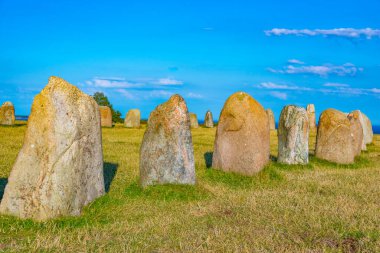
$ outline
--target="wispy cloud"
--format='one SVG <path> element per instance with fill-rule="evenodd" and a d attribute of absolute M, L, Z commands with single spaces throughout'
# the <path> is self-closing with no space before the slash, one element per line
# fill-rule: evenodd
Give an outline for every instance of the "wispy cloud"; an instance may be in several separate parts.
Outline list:
<path fill-rule="evenodd" d="M 150 98 L 164 98 L 166 99 L 172 96 L 173 94 L 174 96 L 174 93 L 169 91 L 163 90 L 152 90 L 154 91 L 150 91 L 147 97 Z"/>
<path fill-rule="evenodd" d="M 289 62 L 288 63 L 294 64 L 298 64 L 302 65 L 305 64 L 305 63 L 297 59 L 291 59 L 287 61 Z"/>
<path fill-rule="evenodd" d="M 278 69 L 268 68 L 268 72 L 269 71 L 273 73 L 290 74 L 307 74 L 318 75 L 322 77 L 325 77 L 329 75 L 348 76 L 355 76 L 358 72 L 362 72 L 363 68 L 358 67 L 351 63 L 346 63 L 342 65 L 325 64 L 323 65 L 303 65 L 299 66 L 291 65 L 284 66 L 282 69 Z"/>
<path fill-rule="evenodd" d="M 172 78 L 163 78 L 159 79 L 157 83 L 160 85 L 183 85 L 183 81 L 174 79 Z"/>
<path fill-rule="evenodd" d="M 281 84 L 277 84 L 272 82 L 263 82 L 256 86 L 256 87 L 265 89 L 280 90 L 311 90 L 311 88 L 305 87 L 294 86 Z"/>
<path fill-rule="evenodd" d="M 196 93 L 190 92 L 186 94 L 186 97 L 189 98 L 199 99 L 203 98 L 203 95 Z"/>
<path fill-rule="evenodd" d="M 126 79 L 117 77 L 105 78 L 100 77 L 96 77 L 91 80 L 84 81 L 86 85 L 91 87 L 108 88 L 135 88 L 144 86 L 144 84 L 142 83 L 127 81 Z"/>
<path fill-rule="evenodd" d="M 270 91 L 270 95 L 276 98 L 283 100 L 287 100 L 288 96 L 285 92 L 272 91 L 271 93 Z"/>
<path fill-rule="evenodd" d="M 362 38 L 371 39 L 376 37 L 380 38 L 380 29 L 366 28 L 362 29 L 348 28 L 321 29 L 293 29 L 275 28 L 270 30 L 264 31 L 267 36 L 275 35 L 276 36 L 290 35 L 301 36 L 320 36 L 331 37 L 331 36 L 335 37 L 356 38 Z"/>
<path fill-rule="evenodd" d="M 323 84 L 323 86 L 328 87 L 349 87 L 349 86 L 348 84 L 338 83 L 327 83 Z"/>
<path fill-rule="evenodd" d="M 131 93 L 131 92 L 124 89 L 117 89 L 116 91 L 121 95 L 126 98 L 131 100 L 135 100 L 136 98 L 136 96 Z"/>

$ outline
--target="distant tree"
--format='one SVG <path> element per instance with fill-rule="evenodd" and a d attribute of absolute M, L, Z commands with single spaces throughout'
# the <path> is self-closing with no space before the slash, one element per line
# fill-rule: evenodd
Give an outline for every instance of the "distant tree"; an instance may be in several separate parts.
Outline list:
<path fill-rule="evenodd" d="M 103 95 L 105 94 L 101 92 L 96 92 L 93 96 L 93 97 L 98 104 L 98 105 L 103 106 L 107 106 L 111 109 L 112 115 L 112 121 L 116 123 L 122 123 L 123 121 L 121 117 L 121 113 L 119 111 L 115 110 L 114 110 L 112 105 L 109 101 L 107 97 L 107 96 Z"/>

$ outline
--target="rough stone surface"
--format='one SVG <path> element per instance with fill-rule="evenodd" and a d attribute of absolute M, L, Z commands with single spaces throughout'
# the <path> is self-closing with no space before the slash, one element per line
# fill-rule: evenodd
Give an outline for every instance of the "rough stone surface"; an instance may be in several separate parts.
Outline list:
<path fill-rule="evenodd" d="M 363 135 L 362 150 L 367 150 L 367 149 L 366 145 L 372 143 L 373 139 L 373 131 L 371 122 L 367 116 L 364 113 L 360 112 L 360 118 L 359 116 L 360 121 L 363 131 Z"/>
<path fill-rule="evenodd" d="M 197 120 L 197 115 L 194 113 L 189 113 L 190 121 L 191 128 L 197 128 L 199 127 L 198 118 Z"/>
<path fill-rule="evenodd" d="M 194 155 L 190 125 L 190 119 L 187 107 L 185 101 L 180 95 L 173 95 L 168 101 L 158 106 L 150 115 L 147 128 L 143 138 L 140 153 L 140 183 L 143 187 L 155 184 L 195 184 L 195 174 Z"/>
<path fill-rule="evenodd" d="M 204 122 L 204 126 L 208 128 L 213 128 L 214 126 L 213 118 L 212 114 L 210 110 L 209 109 L 206 113 Z"/>
<path fill-rule="evenodd" d="M 243 92 L 237 92 L 229 97 L 225 103 L 221 113 L 217 129 L 212 164 L 214 168 L 234 172 L 245 175 L 252 175 L 260 171 L 268 163 L 270 154 L 270 133 L 268 119 L 267 115 L 263 107 L 249 95 Z"/>
<path fill-rule="evenodd" d="M 10 102 L 5 102 L 0 108 L 0 125 L 14 125 L 15 123 L 15 110 L 13 104 Z"/>
<path fill-rule="evenodd" d="M 275 120 L 273 111 L 271 109 L 267 109 L 266 111 L 268 118 L 268 119 L 270 130 L 274 130 L 276 129 L 275 124 Z"/>
<path fill-rule="evenodd" d="M 346 164 L 353 163 L 355 155 L 354 143 L 353 139 L 351 135 L 351 124 L 349 119 L 344 113 L 334 109 L 326 109 L 321 115 L 319 121 L 317 136 L 316 151 L 315 150 L 316 157 L 333 162 L 341 164 Z"/>
<path fill-rule="evenodd" d="M 131 109 L 127 114 L 124 122 L 124 126 L 130 128 L 138 128 L 140 127 L 140 123 L 141 117 L 140 110 L 136 109 Z"/>
<path fill-rule="evenodd" d="M 112 127 L 112 113 L 111 109 L 107 106 L 99 106 L 100 113 L 101 117 L 101 126 L 104 127 Z"/>
<path fill-rule="evenodd" d="M 309 150 L 308 148 L 309 132 L 308 115 L 305 109 L 297 106 L 290 105 L 284 107 L 281 113 L 280 118 L 278 129 L 278 162 L 288 164 L 308 164 L 308 154 Z"/>
<path fill-rule="evenodd" d="M 360 121 L 361 113 L 359 110 L 356 110 L 348 114 L 347 116 L 350 121 L 351 125 L 351 135 L 353 143 L 354 152 L 355 156 L 361 154 L 362 147 L 363 141 L 363 129 Z"/>
<path fill-rule="evenodd" d="M 309 121 L 309 127 L 311 130 L 315 130 L 317 127 L 316 123 L 315 108 L 314 104 L 309 104 L 308 103 L 307 108 L 306 110 L 308 115 Z"/>
<path fill-rule="evenodd" d="M 34 99 L 23 146 L 19 153 L 10 175 L 0 207 L 0 213 L 13 215 L 23 218 L 30 218 L 40 220 L 44 220 L 65 215 L 79 215 L 83 207 L 96 198 L 104 194 L 103 159 L 99 109 L 94 99 L 83 93 L 75 87 L 58 77 L 51 77 L 47 86 Z"/>

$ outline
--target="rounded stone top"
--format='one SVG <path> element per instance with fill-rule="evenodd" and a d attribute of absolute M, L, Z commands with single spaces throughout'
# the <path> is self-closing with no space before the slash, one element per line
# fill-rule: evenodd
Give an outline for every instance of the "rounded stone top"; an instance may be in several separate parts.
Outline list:
<path fill-rule="evenodd" d="M 2 106 L 13 106 L 13 103 L 9 101 L 5 102 L 4 102 Z"/>
<path fill-rule="evenodd" d="M 310 112 L 315 112 L 315 108 L 314 104 L 308 104 L 307 107 L 307 111 Z"/>

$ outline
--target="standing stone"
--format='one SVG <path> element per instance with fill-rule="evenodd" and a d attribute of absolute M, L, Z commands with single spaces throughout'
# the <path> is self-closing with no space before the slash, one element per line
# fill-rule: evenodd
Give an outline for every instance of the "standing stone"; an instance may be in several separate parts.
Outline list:
<path fill-rule="evenodd" d="M 195 184 L 195 174 L 194 155 L 190 125 L 190 120 L 187 106 L 183 98 L 179 95 L 173 95 L 168 101 L 158 106 L 150 115 L 146 131 L 143 138 L 140 153 L 140 184 L 144 187 L 155 184 Z"/>
<path fill-rule="evenodd" d="M 268 119 L 270 130 L 274 130 L 276 129 L 275 126 L 275 120 L 273 111 L 271 109 L 267 109 L 266 111 L 268 118 Z"/>
<path fill-rule="evenodd" d="M 307 112 L 309 120 L 309 126 L 311 130 L 315 130 L 317 128 L 316 123 L 315 108 L 314 104 L 308 104 L 307 107 Z"/>
<path fill-rule="evenodd" d="M 110 107 L 106 106 L 99 106 L 100 113 L 101 117 L 101 126 L 104 127 L 112 127 L 112 113 Z"/>
<path fill-rule="evenodd" d="M 189 113 L 190 118 L 190 122 L 191 128 L 198 128 L 199 126 L 197 116 L 195 113 Z"/>
<path fill-rule="evenodd" d="M 284 107 L 281 113 L 280 118 L 278 130 L 278 162 L 288 164 L 308 164 L 308 148 L 309 132 L 308 115 L 305 109 L 297 106 L 290 105 Z"/>
<path fill-rule="evenodd" d="M 15 123 L 15 110 L 13 104 L 10 102 L 5 102 L 0 108 L 0 125 L 14 125 Z"/>
<path fill-rule="evenodd" d="M 0 207 L 0 213 L 13 215 L 23 218 L 30 218 L 40 220 L 44 220 L 65 215 L 79 215 L 83 207 L 105 193 L 104 185 L 103 168 L 102 145 L 99 108 L 94 99 L 59 77 L 50 77 L 48 85 L 34 99 L 23 146 L 19 153 L 10 175 Z"/>
<path fill-rule="evenodd" d="M 367 149 L 366 145 L 372 143 L 373 139 L 373 131 L 371 122 L 367 116 L 364 113 L 360 112 L 360 118 L 359 116 L 360 121 L 363 131 L 363 135 L 362 150 L 367 150 Z"/>
<path fill-rule="evenodd" d="M 334 109 L 326 109 L 321 115 L 319 121 L 317 136 L 316 149 L 315 153 L 316 157 L 333 162 L 341 164 L 345 164 L 354 163 L 355 151 L 353 144 L 353 139 L 351 135 L 351 125 L 350 121 L 344 113 Z"/>
<path fill-rule="evenodd" d="M 347 116 L 350 121 L 351 125 L 351 134 L 355 156 L 360 155 L 361 153 L 363 141 L 363 129 L 360 121 L 361 113 L 359 110 L 357 110 L 348 114 L 348 116 Z"/>
<path fill-rule="evenodd" d="M 140 121 L 141 117 L 140 110 L 136 109 L 131 109 L 127 114 L 125 119 L 124 126 L 130 128 L 139 128 L 140 126 Z"/>
<path fill-rule="evenodd" d="M 214 126 L 213 118 L 212 114 L 210 110 L 209 109 L 206 113 L 204 122 L 204 126 L 208 128 L 213 128 Z"/>
<path fill-rule="evenodd" d="M 262 106 L 248 94 L 243 92 L 237 92 L 229 97 L 225 103 L 219 119 L 219 123 L 217 127 L 212 164 L 214 168 L 239 173 L 245 175 L 252 175 L 260 171 L 268 163 L 270 154 L 270 132 L 267 114 Z"/>

